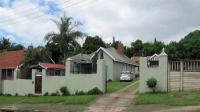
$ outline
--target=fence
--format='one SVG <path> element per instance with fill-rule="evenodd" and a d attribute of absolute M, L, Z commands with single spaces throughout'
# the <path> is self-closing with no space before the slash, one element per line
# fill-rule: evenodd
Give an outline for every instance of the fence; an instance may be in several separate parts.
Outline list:
<path fill-rule="evenodd" d="M 186 60 L 182 61 L 173 61 L 169 62 L 169 66 L 168 81 L 168 90 L 171 91 L 178 91 L 200 89 L 200 60 Z"/>

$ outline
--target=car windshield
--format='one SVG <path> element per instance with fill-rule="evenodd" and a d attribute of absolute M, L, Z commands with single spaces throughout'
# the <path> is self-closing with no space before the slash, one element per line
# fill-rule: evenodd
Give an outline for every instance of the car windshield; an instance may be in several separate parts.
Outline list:
<path fill-rule="evenodd" d="M 122 74 L 130 74 L 130 72 L 128 71 L 123 71 Z"/>
<path fill-rule="evenodd" d="M 122 76 L 128 76 L 128 74 L 122 74 Z"/>

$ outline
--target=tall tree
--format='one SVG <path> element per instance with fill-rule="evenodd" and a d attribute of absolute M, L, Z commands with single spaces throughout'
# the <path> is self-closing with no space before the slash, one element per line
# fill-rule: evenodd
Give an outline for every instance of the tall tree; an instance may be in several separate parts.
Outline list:
<path fill-rule="evenodd" d="M 136 40 L 136 41 L 131 43 L 131 46 L 133 51 L 132 51 L 134 56 L 141 56 L 142 54 L 143 44 L 142 40 Z"/>
<path fill-rule="evenodd" d="M 185 36 L 184 38 L 180 40 L 177 47 L 178 57 L 182 59 L 199 59 L 200 57 L 200 30 L 195 30 L 197 31 L 194 31 Z"/>
<path fill-rule="evenodd" d="M 54 21 L 57 26 L 59 30 L 59 32 L 58 33 L 54 32 L 51 32 L 47 34 L 46 35 L 44 38 L 45 41 L 47 41 L 47 44 L 51 44 L 50 43 L 55 45 L 55 46 L 59 48 L 59 50 L 63 55 L 63 60 L 65 60 L 67 55 L 67 52 L 71 50 L 76 46 L 78 45 L 77 39 L 83 36 L 84 35 L 81 31 L 77 30 L 78 26 L 83 25 L 79 22 L 75 21 L 74 20 L 72 17 L 68 17 L 64 15 L 65 16 L 61 17 L 60 21 L 55 21 L 54 19 Z"/>
<path fill-rule="evenodd" d="M 106 47 L 106 45 L 104 41 L 98 36 L 93 36 L 95 37 L 89 36 L 87 36 L 85 42 L 84 41 L 82 49 L 83 53 L 91 53 L 95 51 L 101 47 Z"/>

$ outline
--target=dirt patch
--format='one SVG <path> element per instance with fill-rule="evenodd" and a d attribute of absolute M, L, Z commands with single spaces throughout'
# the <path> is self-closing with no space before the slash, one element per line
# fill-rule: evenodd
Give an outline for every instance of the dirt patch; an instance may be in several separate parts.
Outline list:
<path fill-rule="evenodd" d="M 132 101 L 134 97 L 136 92 L 137 92 L 138 85 L 138 81 L 116 92 L 108 94 L 106 94 L 97 99 L 97 100 L 88 106 L 84 112 L 121 112 L 125 110 L 131 102 Z"/>

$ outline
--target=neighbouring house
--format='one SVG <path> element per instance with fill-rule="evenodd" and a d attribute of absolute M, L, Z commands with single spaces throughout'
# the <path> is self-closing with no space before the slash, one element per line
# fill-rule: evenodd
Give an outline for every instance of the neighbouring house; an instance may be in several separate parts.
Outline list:
<path fill-rule="evenodd" d="M 34 80 L 35 84 L 34 93 L 36 94 L 40 94 L 42 95 L 48 92 L 49 93 L 56 93 L 54 92 L 59 91 L 60 88 L 64 86 L 67 86 L 66 82 L 65 67 L 64 65 L 60 64 L 43 63 L 38 63 L 37 65 L 33 65 L 32 68 L 32 72 L 35 82 Z"/>
<path fill-rule="evenodd" d="M 20 68 L 22 64 L 23 63 L 21 63 L 26 54 L 24 50 L 21 50 L 17 51 L 10 51 L 4 52 L 0 54 L 0 93 L 7 94 L 5 93 L 14 95 L 15 93 L 19 93 L 24 95 L 26 93 L 31 93 L 35 92 L 30 88 L 34 88 L 34 84 L 33 86 L 31 77 L 28 77 L 26 73 L 25 75 L 25 72 L 21 72 L 21 71 L 25 71 Z"/>
<path fill-rule="evenodd" d="M 139 65 L 140 63 L 140 56 L 132 56 L 131 59 L 133 61 Z M 135 68 L 135 74 L 138 75 L 139 75 L 140 67 L 138 66 L 136 67 Z"/>
<path fill-rule="evenodd" d="M 133 77 L 135 77 L 135 67 L 138 67 L 139 65 L 126 56 L 125 57 L 123 44 L 119 43 L 117 49 L 113 48 L 114 47 L 109 48 L 105 48 L 101 47 L 95 52 L 92 54 L 91 59 L 94 63 L 99 59 L 103 59 L 105 60 L 106 74 L 107 80 L 114 80 L 112 81 L 120 80 L 121 72 L 124 71 L 131 71 L 133 73 Z"/>
<path fill-rule="evenodd" d="M 66 67 L 67 85 L 68 88 L 71 93 L 75 93 L 77 91 L 82 91 L 86 92 L 96 87 L 97 87 L 103 92 L 107 91 L 106 90 L 106 84 L 107 80 L 111 80 L 115 81 L 120 79 L 121 72 L 124 71 L 130 71 L 134 73 L 135 69 L 138 65 L 138 64 L 131 60 L 131 59 L 124 55 L 123 50 L 123 46 L 120 42 L 118 45 L 118 49 L 112 48 L 105 48 L 101 47 L 96 51 L 90 54 L 83 54 L 81 53 L 71 57 L 66 60 Z"/>
<path fill-rule="evenodd" d="M 126 56 L 124 54 L 124 48 L 122 44 L 120 42 L 117 49 L 110 47 L 112 48 L 106 48 L 100 47 L 98 50 L 91 54 L 79 54 L 69 58 L 72 60 L 73 60 L 73 64 L 71 64 L 71 72 L 76 73 L 95 73 L 97 68 L 97 60 L 101 59 L 105 60 L 105 68 L 107 80 L 111 80 L 115 81 L 120 79 L 121 72 L 124 71 L 131 71 L 135 76 L 135 67 L 138 67 L 139 65 Z"/>
<path fill-rule="evenodd" d="M 58 91 L 62 86 L 66 86 L 66 80 L 65 73 L 64 69 L 65 69 L 64 65 L 59 64 L 41 63 L 32 66 L 32 71 L 27 71 L 23 69 L 23 65 L 22 61 L 26 54 L 25 51 L 21 50 L 19 51 L 10 51 L 0 54 L 0 93 L 7 94 L 15 95 L 16 94 L 20 95 L 35 94 L 41 94 L 41 95 L 47 92 L 52 93 Z"/>

